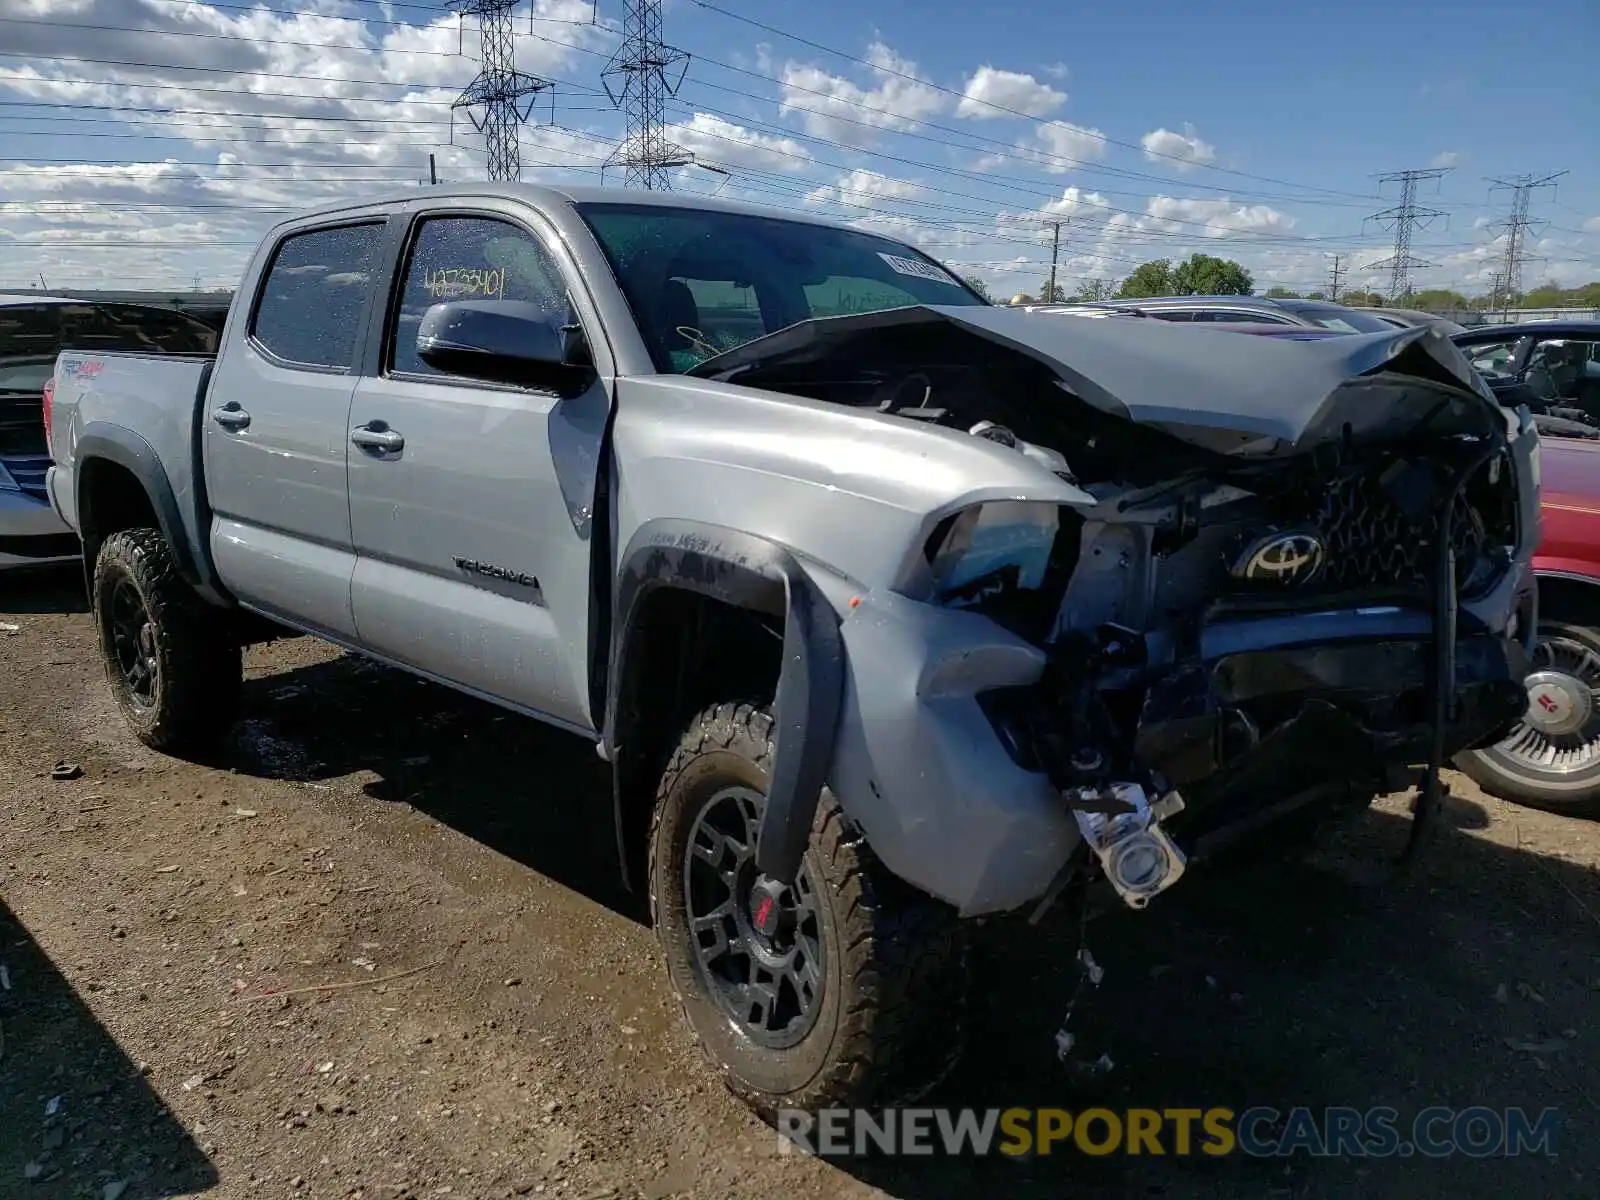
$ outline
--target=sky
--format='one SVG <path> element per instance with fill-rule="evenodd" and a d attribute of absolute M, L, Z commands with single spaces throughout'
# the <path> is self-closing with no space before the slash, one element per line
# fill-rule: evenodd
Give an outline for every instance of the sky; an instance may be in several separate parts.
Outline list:
<path fill-rule="evenodd" d="M 1392 171 L 1440 169 L 1417 186 L 1417 203 L 1433 213 L 1412 235 L 1412 285 L 1484 293 L 1502 262 L 1511 194 L 1493 180 L 1565 174 L 1531 193 L 1524 287 L 1600 280 L 1600 2 L 1544 0 L 1519 12 L 1500 0 L 1343 0 L 1334 6 L 1235 0 L 1075 0 L 1072 4 L 869 0 L 664 0 L 663 38 L 689 56 L 671 71 L 667 135 L 696 162 L 672 172 L 671 187 L 822 215 L 904 239 L 1005 297 L 1042 289 L 1059 232 L 1058 282 L 1070 293 L 1087 280 L 1120 280 L 1142 261 L 1203 252 L 1241 261 L 1265 288 L 1325 289 L 1337 254 L 1343 287 L 1387 288 L 1394 231 L 1379 215 L 1400 200 Z M 308 205 L 426 185 L 431 153 L 441 181 L 485 179 L 484 139 L 453 101 L 480 70 L 481 39 L 443 0 L 232 0 L 0 0 L 0 287 L 231 288 L 262 231 Z M 623 183 L 612 156 L 625 129 L 602 76 L 622 42 L 623 0 L 523 0 L 514 12 L 516 67 L 554 84 L 538 93 L 519 139 L 524 182 Z"/>

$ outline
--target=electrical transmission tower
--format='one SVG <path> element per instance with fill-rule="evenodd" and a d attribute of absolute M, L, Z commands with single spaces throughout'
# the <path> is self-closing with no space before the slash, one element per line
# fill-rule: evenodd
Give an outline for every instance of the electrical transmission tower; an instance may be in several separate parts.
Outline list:
<path fill-rule="evenodd" d="M 475 128 L 485 135 L 488 154 L 488 179 L 498 181 L 520 180 L 519 126 L 527 122 L 538 93 L 553 86 L 552 82 L 515 69 L 511 16 L 517 0 L 450 0 L 450 6 L 460 17 L 477 16 L 482 45 L 481 71 L 452 104 L 452 111 L 465 108 Z"/>
<path fill-rule="evenodd" d="M 662 43 L 661 0 L 625 0 L 624 41 L 602 70 L 602 82 L 614 105 L 625 110 L 626 136 L 601 167 L 622 165 L 625 169 L 625 186 L 670 190 L 670 169 L 695 163 L 692 153 L 670 142 L 665 131 L 665 106 L 667 98 L 675 94 L 686 74 L 690 60 L 688 53 Z"/>
<path fill-rule="evenodd" d="M 1394 229 L 1395 234 L 1394 253 L 1389 258 L 1370 264 L 1368 270 L 1390 270 L 1391 277 L 1388 299 L 1395 304 L 1410 291 L 1409 271 L 1434 265 L 1413 257 L 1410 252 L 1413 230 L 1425 227 L 1434 219 L 1445 214 L 1439 210 L 1419 207 L 1416 203 L 1417 184 L 1422 181 L 1439 179 L 1451 168 L 1433 168 L 1422 170 L 1406 170 L 1377 176 L 1379 184 L 1398 181 L 1401 185 L 1400 203 L 1367 218 Z"/>
<path fill-rule="evenodd" d="M 1507 309 L 1511 306 L 1514 297 L 1522 291 L 1520 270 L 1529 257 L 1525 250 L 1525 234 L 1535 224 L 1528 216 L 1532 192 L 1544 186 L 1554 186 L 1555 180 L 1568 172 L 1562 171 L 1539 177 L 1528 175 L 1491 179 L 1491 194 L 1498 189 L 1508 189 L 1512 194 L 1511 214 L 1493 227 L 1505 231 L 1506 240 L 1501 269 L 1496 278 Z"/>

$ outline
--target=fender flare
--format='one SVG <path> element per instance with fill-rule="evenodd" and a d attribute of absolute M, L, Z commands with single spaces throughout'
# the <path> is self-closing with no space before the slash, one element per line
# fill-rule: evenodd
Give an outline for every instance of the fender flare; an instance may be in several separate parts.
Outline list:
<path fill-rule="evenodd" d="M 837 612 L 789 551 L 772 541 L 734 529 L 679 519 L 656 519 L 639 527 L 621 557 L 615 598 L 602 750 L 616 764 L 619 710 L 632 685 L 627 645 L 646 597 L 656 590 L 668 587 L 690 591 L 739 607 L 779 617 L 783 620 L 783 660 L 774 705 L 775 736 L 768 795 L 758 835 L 755 864 L 762 873 L 785 884 L 793 881 L 808 843 L 812 821 L 831 765 L 844 689 L 844 650 Z M 613 768 L 613 802 L 619 853 L 627 864 L 621 772 Z"/>
<path fill-rule="evenodd" d="M 159 527 L 181 576 L 194 588 L 203 589 L 207 584 L 206 574 L 185 534 L 179 508 L 170 480 L 154 448 L 138 433 L 120 426 L 104 422 L 90 422 L 75 441 L 73 451 L 77 512 L 81 534 L 92 532 L 84 515 L 92 510 L 85 504 L 87 486 L 91 483 L 93 473 L 84 469 L 97 460 L 110 462 L 128 471 L 140 485 L 149 500 Z M 85 554 L 85 569 L 92 590 L 93 564 Z"/>

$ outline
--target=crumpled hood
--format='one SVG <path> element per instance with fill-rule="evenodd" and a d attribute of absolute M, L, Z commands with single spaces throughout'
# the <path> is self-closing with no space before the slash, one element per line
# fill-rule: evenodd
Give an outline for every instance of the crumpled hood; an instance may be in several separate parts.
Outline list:
<path fill-rule="evenodd" d="M 1122 317 L 1099 319 L 980 306 L 910 306 L 878 312 L 819 319 L 796 324 L 705 361 L 691 373 L 732 383 L 768 367 L 838 369 L 870 344 L 873 331 L 928 329 L 930 354 L 937 357 L 955 329 L 1013 350 L 1043 363 L 1073 395 L 1110 415 L 1152 426 L 1214 451 L 1250 456 L 1292 453 L 1341 436 L 1348 425 L 1354 438 L 1400 436 L 1426 423 L 1435 435 L 1505 431 L 1506 416 L 1475 369 L 1447 337 L 1427 326 L 1306 341 L 1259 337 L 1148 318 Z"/>

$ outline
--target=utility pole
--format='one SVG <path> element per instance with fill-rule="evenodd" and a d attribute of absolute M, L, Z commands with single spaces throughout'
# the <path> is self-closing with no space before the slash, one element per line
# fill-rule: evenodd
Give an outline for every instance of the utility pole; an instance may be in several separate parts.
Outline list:
<path fill-rule="evenodd" d="M 624 110 L 626 127 L 624 139 L 601 166 L 602 181 L 606 166 L 625 167 L 625 186 L 670 191 L 670 169 L 694 164 L 694 154 L 668 141 L 665 130 L 665 105 L 668 97 L 675 95 L 687 72 L 690 54 L 662 42 L 662 0 L 625 0 L 624 40 L 602 70 L 602 82 L 614 105 Z"/>
<path fill-rule="evenodd" d="M 1328 298 L 1330 302 L 1338 303 L 1339 287 L 1341 277 L 1343 273 L 1343 266 L 1344 256 L 1335 253 L 1332 257 L 1332 264 L 1330 270 L 1330 282 Z"/>
<path fill-rule="evenodd" d="M 1054 220 L 1049 222 L 1052 227 L 1053 233 L 1051 266 L 1046 300 L 1047 304 L 1060 302 L 1057 291 L 1057 270 L 1060 242 L 1061 220 Z"/>
<path fill-rule="evenodd" d="M 1503 306 L 1509 308 L 1509 300 L 1505 295 L 1505 276 L 1503 272 L 1496 271 L 1491 277 L 1488 310 L 1492 311 Z M 1502 320 L 1509 315 L 1502 308 Z"/>
<path fill-rule="evenodd" d="M 1416 203 L 1417 183 L 1427 180 L 1436 180 L 1448 172 L 1451 168 L 1434 168 L 1424 170 L 1408 170 L 1389 173 L 1377 177 L 1380 185 L 1387 182 L 1399 182 L 1401 186 L 1400 203 L 1367 218 L 1394 229 L 1395 234 L 1394 253 L 1388 258 L 1369 265 L 1368 270 L 1387 270 L 1391 272 L 1389 301 L 1395 303 L 1410 291 L 1410 270 L 1426 268 L 1434 265 L 1412 257 L 1410 250 L 1413 230 L 1424 228 L 1435 218 L 1444 215 L 1441 211 L 1419 207 Z"/>
<path fill-rule="evenodd" d="M 475 128 L 485 135 L 488 157 L 488 179 L 496 181 L 516 181 L 520 179 L 519 126 L 527 122 L 538 93 L 553 86 L 552 82 L 515 69 L 511 14 L 518 0 L 450 0 L 450 7 L 459 17 L 477 16 L 482 41 L 482 66 L 480 72 L 451 105 L 451 110 L 466 109 Z M 475 110 L 482 108 L 481 118 Z"/>
<path fill-rule="evenodd" d="M 1511 191 L 1512 205 L 1509 217 L 1493 226 L 1505 232 L 1506 240 L 1501 270 L 1498 277 L 1504 290 L 1504 304 L 1507 316 L 1514 297 L 1521 292 L 1521 270 L 1528 257 L 1525 252 L 1525 235 L 1533 223 L 1528 216 L 1533 190 L 1547 186 L 1553 187 L 1556 180 L 1568 172 L 1560 171 L 1540 177 L 1528 175 L 1490 179 L 1490 193 L 1503 188 Z"/>

